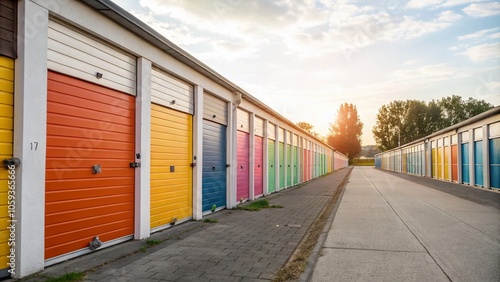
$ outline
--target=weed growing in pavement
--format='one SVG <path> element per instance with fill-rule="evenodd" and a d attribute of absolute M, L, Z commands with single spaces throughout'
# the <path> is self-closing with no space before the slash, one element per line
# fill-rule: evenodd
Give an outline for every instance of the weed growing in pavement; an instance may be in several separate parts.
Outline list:
<path fill-rule="evenodd" d="M 148 239 L 146 242 L 147 245 L 151 247 L 157 245 L 158 245 L 163 242 L 160 240 Z"/>
<path fill-rule="evenodd" d="M 70 272 L 55 278 L 50 278 L 45 281 L 48 282 L 72 282 L 83 281 L 84 277 L 85 277 L 85 273 L 81 272 Z"/>
<path fill-rule="evenodd" d="M 283 206 L 277 205 L 269 205 L 269 201 L 264 199 L 262 200 L 255 201 L 250 204 L 245 206 L 241 206 L 237 207 L 237 209 L 249 211 L 258 211 L 264 208 L 283 208 Z"/>
<path fill-rule="evenodd" d="M 219 221 L 217 219 L 205 218 L 203 221 L 207 223 L 216 223 Z"/>

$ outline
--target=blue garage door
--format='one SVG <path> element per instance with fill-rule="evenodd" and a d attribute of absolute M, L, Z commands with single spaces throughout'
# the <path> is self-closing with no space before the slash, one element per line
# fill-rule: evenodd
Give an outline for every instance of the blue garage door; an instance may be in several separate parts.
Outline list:
<path fill-rule="evenodd" d="M 226 126 L 221 124 L 205 120 L 203 120 L 203 162 L 202 185 L 202 205 L 203 211 L 210 211 L 213 205 L 217 208 L 226 206 Z"/>
<path fill-rule="evenodd" d="M 489 142 L 490 142 L 489 146 L 490 172 L 490 187 L 493 188 L 500 189 L 500 138 L 496 138 L 494 139 L 490 139 Z"/>
<path fill-rule="evenodd" d="M 483 141 L 478 141 L 474 142 L 474 159 L 475 179 L 475 184 L 478 186 L 482 186 L 484 185 L 483 176 Z"/>
<path fill-rule="evenodd" d="M 471 183 L 470 182 L 469 167 L 470 158 L 469 157 L 469 145 L 468 143 L 465 143 L 461 144 L 462 167 L 462 183 L 467 184 Z"/>

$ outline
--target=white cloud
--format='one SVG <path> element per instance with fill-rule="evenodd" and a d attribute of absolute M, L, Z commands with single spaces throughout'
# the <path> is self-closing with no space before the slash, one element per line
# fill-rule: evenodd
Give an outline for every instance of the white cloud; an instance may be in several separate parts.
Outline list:
<path fill-rule="evenodd" d="M 481 2 L 485 2 L 489 0 L 449 0 L 447 1 L 446 1 L 442 4 L 439 6 L 444 7 L 453 7 L 467 4 Z"/>
<path fill-rule="evenodd" d="M 494 59 L 500 59 L 500 42 L 496 43 L 484 44 L 468 48 L 465 52 L 461 53 L 467 56 L 474 62 L 481 62 Z"/>
<path fill-rule="evenodd" d="M 438 5 L 440 4 L 445 0 L 413 0 L 409 1 L 406 7 L 410 9 L 420 9 Z"/>
<path fill-rule="evenodd" d="M 421 36 L 425 34 L 434 32 L 445 28 L 451 26 L 450 22 L 437 20 L 429 21 L 418 20 L 412 17 L 405 16 L 403 21 L 390 23 L 388 24 L 383 37 L 386 40 L 391 41 L 406 40 L 415 38 Z"/>
<path fill-rule="evenodd" d="M 495 32 L 499 30 L 500 30 L 500 28 L 496 28 L 486 29 L 482 30 L 472 33 L 456 37 L 458 38 L 456 39 L 463 41 L 463 40 L 476 39 L 494 39 L 499 38 L 500 34 L 500 33 L 493 33 Z"/>
<path fill-rule="evenodd" d="M 500 15 L 500 3 L 498 2 L 490 2 L 486 3 L 482 3 L 470 5 L 462 10 L 468 15 L 474 17 L 486 17 L 491 16 Z"/>
<path fill-rule="evenodd" d="M 143 10 L 142 14 L 133 13 L 139 18 L 182 47 L 205 44 L 211 50 L 204 49 L 201 58 L 212 58 L 218 56 L 222 58 L 252 57 L 269 46 L 280 44 L 283 48 L 283 53 L 303 58 L 319 57 L 323 55 L 341 52 L 356 52 L 378 41 L 389 41 L 408 40 L 449 27 L 451 22 L 458 20 L 461 16 L 451 11 L 445 11 L 431 19 L 422 20 L 417 16 L 401 16 L 370 6 L 355 5 L 351 0 L 340 0 L 335 2 L 324 0 L 291 1 L 287 0 L 273 1 L 261 0 L 202 1 L 180 0 L 140 0 L 139 3 Z M 429 1 L 425 3 L 440 3 L 444 1 Z"/>
<path fill-rule="evenodd" d="M 454 12 L 450 10 L 448 10 L 440 13 L 438 20 L 438 21 L 451 22 L 461 19 L 462 17 L 461 15 Z"/>
<path fill-rule="evenodd" d="M 458 72 L 454 69 L 445 64 L 436 64 L 434 65 L 429 65 L 421 67 L 415 69 L 405 70 L 398 70 L 392 73 L 392 79 L 397 82 L 414 83 L 426 83 L 447 80 L 457 77 Z"/>
<path fill-rule="evenodd" d="M 434 9 L 446 7 L 453 7 L 472 3 L 477 2 L 484 2 L 488 0 L 410 0 L 406 6 L 407 9 L 418 9 L 429 8 Z"/>
<path fill-rule="evenodd" d="M 140 13 L 135 11 L 131 11 L 131 15 L 132 14 L 139 19 L 173 42 L 177 44 L 185 47 L 202 42 L 208 41 L 208 38 L 204 36 L 199 34 L 195 34 L 185 26 L 179 26 L 171 24 L 165 21 L 162 21 L 156 17 L 151 13 L 146 14 L 144 13 Z"/>
<path fill-rule="evenodd" d="M 404 65 L 413 65 L 417 63 L 418 61 L 419 60 L 411 59 L 413 60 L 409 60 L 404 63 Z"/>

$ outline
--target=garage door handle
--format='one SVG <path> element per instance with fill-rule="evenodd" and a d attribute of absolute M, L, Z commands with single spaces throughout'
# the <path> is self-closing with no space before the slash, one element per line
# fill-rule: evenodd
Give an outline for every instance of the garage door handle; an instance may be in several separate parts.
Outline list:
<path fill-rule="evenodd" d="M 243 165 L 241 165 L 241 169 L 243 169 Z"/>
<path fill-rule="evenodd" d="M 212 166 L 212 171 L 215 171 L 216 169 L 216 167 L 214 166 Z"/>
<path fill-rule="evenodd" d="M 258 166 L 260 169 L 260 164 Z"/>
<path fill-rule="evenodd" d="M 273 165 L 271 165 L 271 168 L 273 168 Z"/>

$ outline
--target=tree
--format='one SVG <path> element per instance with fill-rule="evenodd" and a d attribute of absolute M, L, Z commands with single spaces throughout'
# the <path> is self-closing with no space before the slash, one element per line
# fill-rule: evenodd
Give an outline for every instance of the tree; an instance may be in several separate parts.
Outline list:
<path fill-rule="evenodd" d="M 475 116 L 492 108 L 494 106 L 488 103 L 483 100 L 478 100 L 471 97 L 467 100 L 463 100 L 461 96 L 452 95 L 454 96 L 443 98 L 436 102 L 442 109 L 442 117 L 443 121 L 442 124 L 443 128 L 453 125 L 470 118 Z"/>
<path fill-rule="evenodd" d="M 398 146 L 401 135 L 404 139 L 405 133 L 400 131 L 407 131 L 403 128 L 407 114 L 407 104 L 403 101 L 393 101 L 388 105 L 383 105 L 379 110 L 377 115 L 376 124 L 372 131 L 375 140 L 379 148 L 384 151 Z"/>
<path fill-rule="evenodd" d="M 297 125 L 298 126 L 308 132 L 312 135 L 318 138 L 319 138 L 319 134 L 314 131 L 313 130 L 314 126 L 312 124 L 305 122 L 298 122 Z"/>
<path fill-rule="evenodd" d="M 363 124 L 360 120 L 358 115 L 356 105 L 345 103 L 340 105 L 335 123 L 331 125 L 329 135 L 327 138 L 327 143 L 334 148 L 348 157 L 350 162 L 357 157 L 361 151 L 361 139 Z"/>
<path fill-rule="evenodd" d="M 455 96 L 445 97 L 439 100 L 433 100 L 426 104 L 424 101 L 411 100 L 401 101 L 393 101 L 388 104 L 381 107 L 377 115 L 376 124 L 372 131 L 378 147 L 382 150 L 388 150 L 424 137 L 430 134 L 465 120 L 485 111 L 494 106 L 484 101 L 471 98 L 465 101 L 459 96 Z"/>

